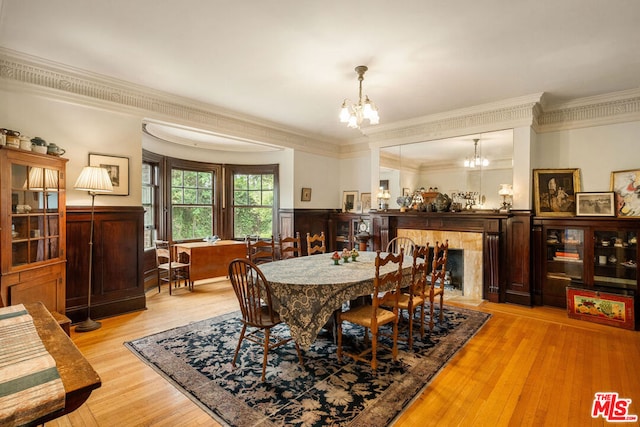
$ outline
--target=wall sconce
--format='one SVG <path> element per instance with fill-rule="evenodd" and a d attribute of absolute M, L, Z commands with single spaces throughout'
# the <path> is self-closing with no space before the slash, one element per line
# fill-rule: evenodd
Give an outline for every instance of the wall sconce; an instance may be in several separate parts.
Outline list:
<path fill-rule="evenodd" d="M 503 199 L 501 211 L 509 212 L 512 204 L 513 189 L 512 184 L 500 184 L 498 193 Z"/>

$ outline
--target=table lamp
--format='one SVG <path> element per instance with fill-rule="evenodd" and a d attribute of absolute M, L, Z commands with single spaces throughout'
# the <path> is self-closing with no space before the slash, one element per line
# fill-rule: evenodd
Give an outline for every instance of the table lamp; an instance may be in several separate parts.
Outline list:
<path fill-rule="evenodd" d="M 75 190 L 88 191 L 92 198 L 91 207 L 90 235 L 89 246 L 89 262 L 88 295 L 87 319 L 76 326 L 75 330 L 78 332 L 87 332 L 101 328 L 101 323 L 93 320 L 90 318 L 92 286 L 92 265 L 94 220 L 94 204 L 96 195 L 102 193 L 109 193 L 113 191 L 112 181 L 106 168 L 90 166 L 83 167 L 83 169 L 74 186 Z"/>
<path fill-rule="evenodd" d="M 498 194 L 502 197 L 503 201 L 501 210 L 505 211 L 509 211 L 511 206 L 511 203 L 509 199 L 513 194 L 513 191 L 512 184 L 500 184 Z"/>

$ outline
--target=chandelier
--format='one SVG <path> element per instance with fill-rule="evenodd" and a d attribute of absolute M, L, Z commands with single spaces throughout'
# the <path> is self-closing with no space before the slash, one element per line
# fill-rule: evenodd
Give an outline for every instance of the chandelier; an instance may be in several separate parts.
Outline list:
<path fill-rule="evenodd" d="M 362 88 L 362 84 L 364 77 L 364 73 L 368 70 L 367 66 L 362 65 L 355 67 L 355 70 L 358 75 L 359 85 L 359 93 L 358 102 L 354 105 L 350 100 L 345 99 L 342 104 L 340 115 L 340 123 L 346 123 L 349 128 L 358 129 L 364 120 L 367 119 L 371 125 L 375 125 L 379 123 L 379 117 L 377 108 L 366 94 L 363 101 Z"/>
<path fill-rule="evenodd" d="M 479 139 L 474 139 L 474 156 L 470 159 L 466 158 L 464 162 L 464 167 L 470 168 L 481 167 L 479 166 L 485 167 L 489 165 L 489 160 L 485 158 L 481 158 L 478 154 L 478 143 Z"/>

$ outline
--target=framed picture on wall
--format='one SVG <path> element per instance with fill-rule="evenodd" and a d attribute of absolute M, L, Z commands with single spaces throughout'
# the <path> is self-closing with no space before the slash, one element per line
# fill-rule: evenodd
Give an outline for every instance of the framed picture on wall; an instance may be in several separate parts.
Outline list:
<path fill-rule="evenodd" d="M 608 192 L 580 192 L 576 193 L 576 216 L 603 216 L 610 217 L 615 216 L 615 208 L 614 191 Z"/>
<path fill-rule="evenodd" d="M 356 207 L 358 200 L 358 191 L 343 191 L 343 212 L 356 212 Z"/>
<path fill-rule="evenodd" d="M 93 154 L 89 153 L 89 166 L 97 166 L 107 169 L 113 186 L 113 192 L 103 194 L 106 195 L 118 195 L 129 196 L 129 158 L 109 155 Z"/>
<path fill-rule="evenodd" d="M 616 211 L 617 215 L 623 217 L 640 217 L 640 168 L 633 170 L 629 170 L 615 171 L 611 172 L 611 177 L 610 190 L 615 193 Z"/>
<path fill-rule="evenodd" d="M 574 216 L 576 213 L 576 193 L 580 191 L 580 169 L 534 169 L 534 202 L 536 215 L 553 217 L 558 216 Z"/>
<path fill-rule="evenodd" d="M 301 197 L 301 201 L 311 201 L 311 195 L 312 189 L 310 188 L 302 188 Z"/>
<path fill-rule="evenodd" d="M 370 211 L 371 207 L 371 193 L 362 193 L 361 196 L 361 200 L 362 212 L 365 213 Z"/>

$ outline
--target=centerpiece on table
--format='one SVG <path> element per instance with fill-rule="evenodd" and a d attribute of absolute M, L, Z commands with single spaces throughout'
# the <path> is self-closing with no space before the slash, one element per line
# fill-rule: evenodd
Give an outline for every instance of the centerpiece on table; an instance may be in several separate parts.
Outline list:
<path fill-rule="evenodd" d="M 338 252 L 336 251 L 335 251 L 332 256 L 331 258 L 334 262 L 334 265 L 339 265 L 340 256 Z"/>
<path fill-rule="evenodd" d="M 352 248 L 351 255 L 352 261 L 355 262 L 357 257 L 359 256 L 359 253 L 355 247 L 353 250 Z"/>
<path fill-rule="evenodd" d="M 351 255 L 351 251 L 347 250 L 349 249 L 344 248 L 341 255 L 344 263 L 348 263 L 349 262 L 349 258 Z"/>

